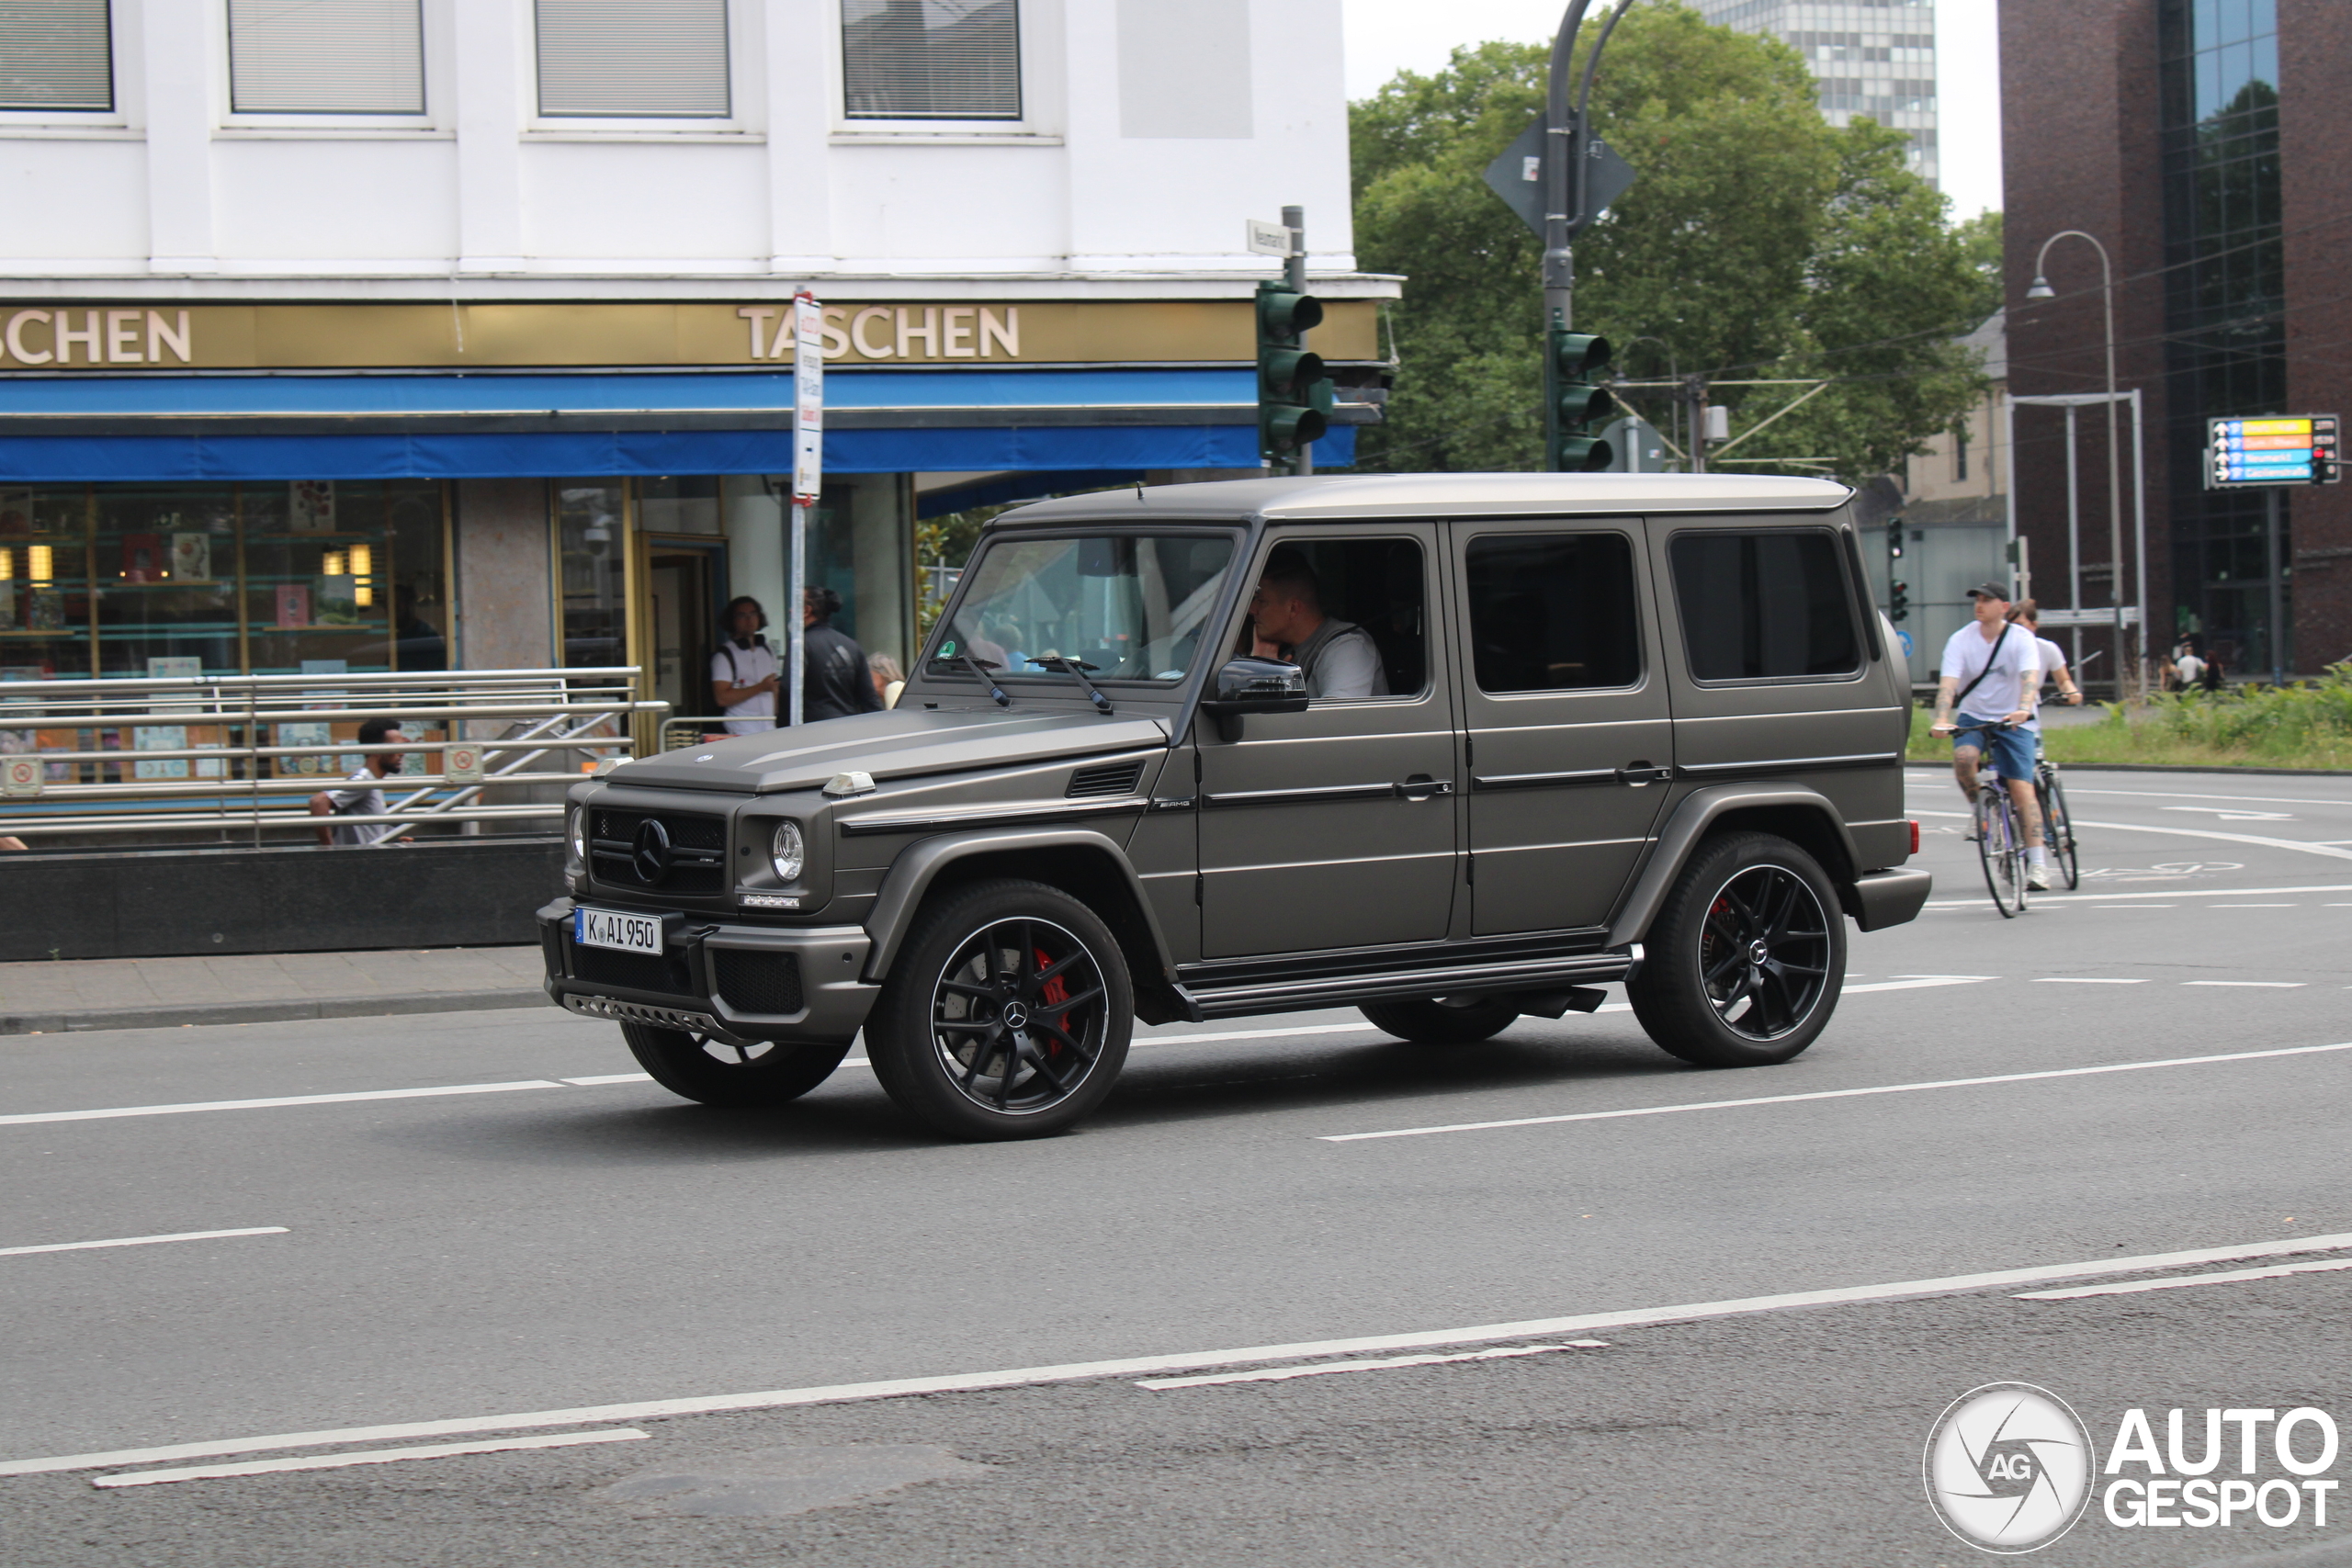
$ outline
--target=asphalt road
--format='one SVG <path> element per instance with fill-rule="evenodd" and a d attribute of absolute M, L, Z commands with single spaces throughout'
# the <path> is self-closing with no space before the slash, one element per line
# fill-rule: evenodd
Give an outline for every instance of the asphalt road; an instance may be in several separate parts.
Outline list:
<path fill-rule="evenodd" d="M 1950 784 L 1920 769 L 1912 796 L 1939 889 L 1919 922 L 1853 940 L 1849 992 L 1822 1042 L 1783 1068 L 1702 1073 L 1657 1053 L 1623 1011 L 1521 1023 L 1487 1046 L 1441 1052 L 1393 1043 L 1347 1012 L 1151 1031 L 1106 1111 L 1071 1137 L 990 1148 L 940 1145 L 913 1130 L 855 1065 L 788 1111 L 735 1114 L 684 1105 L 636 1077 L 614 1030 L 548 1010 L 21 1038 L 0 1046 L 0 1281 L 7 1302 L 0 1432 L 0 1562 L 15 1564 L 888 1562 L 1955 1563 L 1977 1559 L 1923 1500 L 1920 1448 L 1939 1411 L 1976 1384 L 2021 1379 L 2065 1397 L 2107 1454 L 2123 1415 L 2202 1410 L 2316 1407 L 2351 1424 L 2352 1271 L 2315 1270 L 2065 1300 L 2018 1301 L 2019 1292 L 2121 1282 L 2352 1260 L 2342 1087 L 2352 1064 L 2352 779 L 2081 773 L 2069 780 L 2086 853 L 2085 886 L 2003 921 L 1984 897 Z M 2039 1562 L 2152 1564 L 2352 1559 L 2352 1497 L 2326 1523 L 2129 1529 L 2091 1511 Z M 277 1461 L 340 1467 L 104 1487 L 155 1470 Z M 521 1439 L 551 1446 L 350 1465 L 356 1454 Z M 1347 1372 L 1154 1388 L 1148 1377 L 1221 1377 L 1308 1364 Z M 1600 1345 L 1400 1367 L 1362 1362 L 1569 1344 Z M 235 1230 L 255 1234 L 56 1251 L 67 1244 Z M 2261 1454 L 2250 1484 L 2294 1477 Z M 922 1378 L 944 1391 L 865 1398 Z"/>

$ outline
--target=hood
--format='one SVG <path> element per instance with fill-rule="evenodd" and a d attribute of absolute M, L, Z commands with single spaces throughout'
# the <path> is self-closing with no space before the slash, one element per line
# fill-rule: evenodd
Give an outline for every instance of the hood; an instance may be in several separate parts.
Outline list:
<path fill-rule="evenodd" d="M 1162 746 L 1170 739 L 1165 720 L 1145 716 L 1109 716 L 1081 710 L 895 710 L 823 720 L 802 727 L 734 737 L 631 761 L 605 776 L 604 782 L 621 785 L 761 793 L 819 787 L 838 773 L 857 770 L 882 780 Z"/>

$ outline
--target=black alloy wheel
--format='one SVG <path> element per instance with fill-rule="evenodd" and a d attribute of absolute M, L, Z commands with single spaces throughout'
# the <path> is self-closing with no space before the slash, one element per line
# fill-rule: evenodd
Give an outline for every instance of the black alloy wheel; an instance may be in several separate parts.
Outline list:
<path fill-rule="evenodd" d="M 1816 862 L 1796 844 L 1772 835 L 1745 831 L 1708 840 L 1685 869 L 1650 928 L 1645 963 L 1628 987 L 1636 1016 L 1656 1043 L 1680 1059 L 1713 1067 L 1769 1065 L 1791 1059 L 1808 1046 L 1826 1025 L 1842 987 L 1847 939 L 1836 893 Z"/>
<path fill-rule="evenodd" d="M 620 1027 L 632 1055 L 657 1082 L 679 1096 L 718 1108 L 742 1109 L 775 1107 L 797 1100 L 825 1081 L 848 1054 L 849 1042 L 754 1042 L 742 1045 L 728 1043 L 701 1033 L 626 1022 Z"/>
<path fill-rule="evenodd" d="M 1133 1022 L 1132 993 L 1120 949 L 1101 919 L 1069 895 L 1045 885 L 1007 880 L 956 891 L 924 914 L 898 958 L 867 1026 L 868 1052 L 883 1087 L 905 1109 L 950 1136 L 992 1140 L 1042 1135 L 1068 1127 L 1101 1102 L 1124 1063 Z"/>

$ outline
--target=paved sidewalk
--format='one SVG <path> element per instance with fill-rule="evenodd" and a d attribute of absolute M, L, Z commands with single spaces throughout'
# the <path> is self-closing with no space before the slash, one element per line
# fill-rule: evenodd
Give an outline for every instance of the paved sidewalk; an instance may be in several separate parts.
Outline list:
<path fill-rule="evenodd" d="M 495 948 L 232 955 L 0 964 L 0 1034 L 238 1022 L 546 1005 L 539 948 L 528 945 Z"/>

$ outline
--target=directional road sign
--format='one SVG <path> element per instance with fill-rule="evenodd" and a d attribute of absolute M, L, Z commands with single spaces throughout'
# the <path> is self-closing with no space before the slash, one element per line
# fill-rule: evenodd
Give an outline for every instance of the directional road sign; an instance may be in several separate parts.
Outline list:
<path fill-rule="evenodd" d="M 2339 482 L 2338 450 L 2339 419 L 2334 414 L 2219 418 L 2210 419 L 2205 485 L 2209 490 Z"/>

